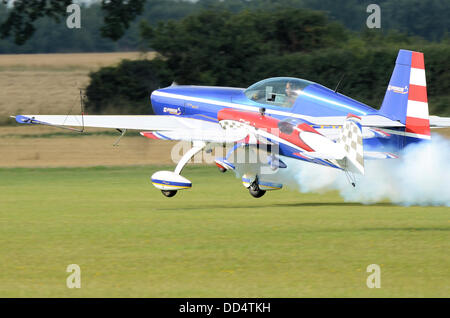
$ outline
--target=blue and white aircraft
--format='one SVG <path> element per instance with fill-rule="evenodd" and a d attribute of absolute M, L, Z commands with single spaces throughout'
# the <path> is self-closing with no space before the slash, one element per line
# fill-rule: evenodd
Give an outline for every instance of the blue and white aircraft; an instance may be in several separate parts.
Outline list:
<path fill-rule="evenodd" d="M 260 197 L 268 190 L 282 189 L 287 170 L 296 168 L 294 162 L 299 160 L 342 170 L 349 175 L 364 174 L 364 160 L 369 159 L 390 159 L 397 158 L 402 149 L 409 144 L 431 139 L 430 128 L 450 127 L 450 118 L 429 116 L 424 61 L 423 53 L 404 50 L 400 50 L 381 108 L 378 110 L 313 82 L 296 78 L 282 77 L 265 79 L 252 85 L 246 89 L 240 88 L 175 85 L 156 90 L 151 95 L 151 102 L 155 115 L 118 116 L 104 115 L 16 115 L 17 123 L 72 127 L 90 127 L 113 128 L 123 132 L 132 129 L 141 131 L 141 135 L 154 139 L 192 141 L 192 147 L 179 161 L 174 171 L 158 171 L 151 176 L 152 184 L 168 197 L 175 195 L 178 190 L 192 188 L 192 182 L 180 175 L 183 168 L 195 154 L 203 150 L 207 151 L 218 145 L 231 147 L 226 156 L 214 159 L 216 164 L 222 172 L 235 169 L 242 177 L 242 182 L 253 197 Z M 232 155 L 239 150 L 249 152 L 264 148 L 266 160 L 251 163 L 246 160 L 233 160 Z"/>

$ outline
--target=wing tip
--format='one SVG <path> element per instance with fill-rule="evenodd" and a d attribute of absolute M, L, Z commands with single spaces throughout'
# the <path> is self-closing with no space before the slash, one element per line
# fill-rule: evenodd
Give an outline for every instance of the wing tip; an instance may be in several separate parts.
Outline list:
<path fill-rule="evenodd" d="M 10 117 L 15 119 L 17 123 L 22 124 L 30 124 L 32 123 L 32 119 L 30 117 L 22 115 L 17 115 L 15 116 L 10 116 Z"/>

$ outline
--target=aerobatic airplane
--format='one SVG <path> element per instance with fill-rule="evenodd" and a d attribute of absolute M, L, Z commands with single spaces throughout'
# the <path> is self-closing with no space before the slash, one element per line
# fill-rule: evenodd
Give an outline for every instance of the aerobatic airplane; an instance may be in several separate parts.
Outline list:
<path fill-rule="evenodd" d="M 430 139 L 430 128 L 450 127 L 450 118 L 429 116 L 428 109 L 425 70 L 423 53 L 404 50 L 400 50 L 381 108 L 377 110 L 314 82 L 295 78 L 283 77 L 269 78 L 256 83 L 246 89 L 240 88 L 175 85 L 154 91 L 151 95 L 151 102 L 155 115 L 118 116 L 104 115 L 16 115 L 17 123 L 69 127 L 90 127 L 113 128 L 123 132 L 132 129 L 141 131 L 141 135 L 154 139 L 191 141 L 193 147 L 184 154 L 174 171 L 158 171 L 152 175 L 151 181 L 166 197 L 173 197 L 179 190 L 192 188 L 192 182 L 180 175 L 183 168 L 195 154 L 203 150 L 207 151 L 218 145 L 231 147 L 225 157 L 219 157 L 214 160 L 221 171 L 236 170 L 242 178 L 242 182 L 253 197 L 260 197 L 268 190 L 282 189 L 285 176 L 295 173 L 295 162 L 299 160 L 338 169 L 351 176 L 364 173 L 364 160 L 369 159 L 395 159 L 406 145 Z M 250 164 L 247 160 L 232 160 L 233 154 L 239 150 L 247 154 L 262 149 L 266 152 L 265 160 Z"/>

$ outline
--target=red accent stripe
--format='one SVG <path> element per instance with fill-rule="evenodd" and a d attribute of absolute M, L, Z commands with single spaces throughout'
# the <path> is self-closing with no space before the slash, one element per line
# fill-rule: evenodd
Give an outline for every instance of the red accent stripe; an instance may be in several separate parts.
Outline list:
<path fill-rule="evenodd" d="M 427 90 L 426 86 L 422 86 L 410 84 L 408 98 L 408 100 L 410 100 L 422 102 L 427 102 Z"/>
<path fill-rule="evenodd" d="M 412 117 L 406 117 L 406 132 L 408 132 L 418 134 L 426 135 L 430 136 L 430 130 L 429 119 L 424 119 Z"/>
<path fill-rule="evenodd" d="M 380 129 L 374 128 L 372 129 L 380 133 L 381 134 L 382 134 L 388 137 L 391 136 L 390 134 Z"/>
<path fill-rule="evenodd" d="M 160 139 L 151 132 L 141 132 L 140 134 L 145 137 L 149 138 L 150 139 Z"/>
<path fill-rule="evenodd" d="M 392 153 L 388 153 L 388 155 L 396 159 L 400 157 L 398 156 L 397 155 Z"/>
<path fill-rule="evenodd" d="M 302 158 L 309 160 L 310 160 L 312 159 L 300 153 L 294 153 L 292 154 Z"/>
<path fill-rule="evenodd" d="M 424 62 L 424 57 L 423 53 L 419 52 L 412 52 L 412 57 L 411 66 L 412 68 L 425 69 Z"/>
<path fill-rule="evenodd" d="M 301 123 L 303 124 L 299 124 L 297 127 L 299 130 L 309 132 L 315 133 L 319 135 L 323 135 L 321 134 L 312 127 L 309 125 L 305 123 Z"/>
<path fill-rule="evenodd" d="M 215 165 L 220 168 L 227 170 L 225 167 L 216 162 L 215 161 Z"/>
<path fill-rule="evenodd" d="M 238 141 L 235 143 L 240 143 L 249 144 L 250 140 L 250 135 L 248 135 L 243 139 Z M 257 138 L 256 140 L 256 144 L 260 144 L 260 142 Z"/>
<path fill-rule="evenodd" d="M 357 118 L 361 120 L 361 117 L 357 116 L 353 114 L 349 113 L 347 116 L 347 119 L 351 117 L 353 117 Z"/>
<path fill-rule="evenodd" d="M 275 118 L 268 115 L 262 115 L 256 112 L 241 111 L 232 109 L 224 108 L 218 112 L 217 117 L 219 121 L 224 120 L 233 120 L 244 123 L 251 126 L 264 130 L 269 133 L 277 136 L 284 140 L 294 144 L 298 146 L 307 151 L 311 152 L 314 150 L 311 148 L 300 139 L 298 130 L 294 129 L 291 134 L 287 134 L 280 131 L 278 127 L 280 120 Z M 299 130 L 308 131 L 319 134 L 315 129 L 304 123 L 297 125 Z"/>

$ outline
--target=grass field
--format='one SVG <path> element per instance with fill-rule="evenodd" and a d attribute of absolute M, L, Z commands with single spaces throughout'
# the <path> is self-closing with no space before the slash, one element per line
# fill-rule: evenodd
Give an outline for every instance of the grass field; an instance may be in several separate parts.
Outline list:
<path fill-rule="evenodd" d="M 270 193 L 260 199 L 253 199 L 231 173 L 221 174 L 213 167 L 188 166 L 183 174 L 193 181 L 194 187 L 169 199 L 162 196 L 149 182 L 149 176 L 156 170 L 169 168 L 158 166 L 137 166 L 122 168 L 0 169 L 0 240 L 1 244 L 0 297 L 450 297 L 450 228 L 449 209 L 444 207 L 405 207 L 381 204 L 367 206 L 343 202 L 337 194 L 316 195 L 284 190 Z M 67 289 L 66 284 L 66 266 L 74 263 L 81 267 L 81 289 Z M 373 263 L 381 265 L 381 289 L 366 288 L 366 267 Z"/>

